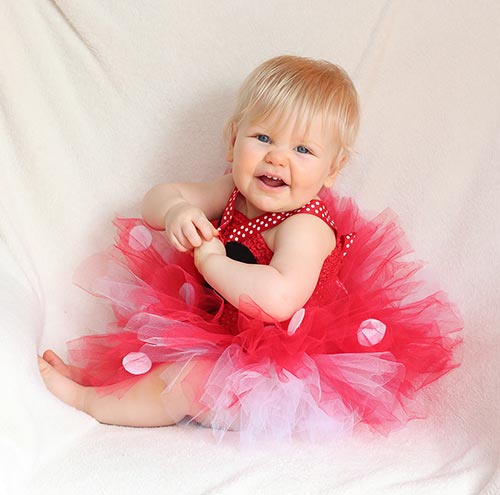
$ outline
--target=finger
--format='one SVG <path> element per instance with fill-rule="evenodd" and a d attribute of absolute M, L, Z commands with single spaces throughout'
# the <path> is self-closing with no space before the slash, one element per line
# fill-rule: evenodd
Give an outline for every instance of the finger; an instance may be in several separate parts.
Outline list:
<path fill-rule="evenodd" d="M 184 241 L 179 240 L 176 235 L 172 235 L 170 241 L 174 248 L 180 252 L 187 252 L 189 249 L 185 247 L 183 243 L 187 241 L 184 240 Z"/>
<path fill-rule="evenodd" d="M 189 241 L 184 234 L 182 226 L 176 230 L 171 232 L 171 237 L 175 242 L 175 246 L 179 251 L 184 252 L 191 250 L 193 247 Z"/>
<path fill-rule="evenodd" d="M 211 240 L 215 234 L 213 230 L 217 231 L 209 221 L 206 217 L 198 217 L 194 222 L 197 229 L 202 238 L 207 241 Z"/>
<path fill-rule="evenodd" d="M 197 247 L 201 245 L 203 241 L 199 234 L 197 229 L 193 223 L 185 224 L 182 229 L 182 233 L 189 243 L 191 247 Z"/>

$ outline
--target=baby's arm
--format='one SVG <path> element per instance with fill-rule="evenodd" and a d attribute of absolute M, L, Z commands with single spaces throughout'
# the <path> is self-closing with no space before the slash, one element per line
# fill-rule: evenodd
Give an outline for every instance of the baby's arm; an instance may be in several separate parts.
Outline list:
<path fill-rule="evenodd" d="M 170 183 L 157 185 L 148 192 L 144 198 L 141 212 L 144 219 L 152 228 L 165 231 L 167 239 L 180 251 L 185 252 L 201 245 L 203 240 L 208 241 L 219 234 L 210 222 L 211 219 L 219 218 L 234 187 L 231 174 L 229 174 L 209 182 L 201 183 Z"/>
<path fill-rule="evenodd" d="M 195 249 L 195 264 L 209 284 L 234 306 L 238 306 L 240 297 L 246 295 L 261 307 L 263 311 L 278 321 L 283 321 L 289 318 L 309 299 L 315 288 L 324 260 L 335 247 L 335 234 L 321 219 L 308 215 L 295 215 L 278 226 L 275 238 L 274 255 L 269 265 L 245 264 L 226 257 L 224 248 L 218 239 L 206 242 L 199 248 Z"/>

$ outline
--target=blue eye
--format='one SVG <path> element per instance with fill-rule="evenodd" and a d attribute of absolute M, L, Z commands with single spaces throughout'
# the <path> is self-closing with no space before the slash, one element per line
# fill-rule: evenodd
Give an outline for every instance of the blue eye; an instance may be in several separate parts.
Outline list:
<path fill-rule="evenodd" d="M 296 147 L 297 152 L 303 154 L 308 154 L 311 152 L 305 146 L 301 145 L 300 145 Z"/>
<path fill-rule="evenodd" d="M 265 143 L 269 143 L 270 141 L 270 140 L 269 136 L 260 134 L 256 136 L 259 141 Z"/>

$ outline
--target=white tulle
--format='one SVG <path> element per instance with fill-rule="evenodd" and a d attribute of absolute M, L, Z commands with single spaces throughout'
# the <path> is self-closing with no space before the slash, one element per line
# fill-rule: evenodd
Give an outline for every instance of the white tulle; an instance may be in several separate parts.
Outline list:
<path fill-rule="evenodd" d="M 270 360 L 245 365 L 245 355 L 239 346 L 231 345 L 226 349 L 217 362 L 205 386 L 205 391 L 200 401 L 211 410 L 212 426 L 215 437 L 220 440 L 227 430 L 238 430 L 243 443 L 250 444 L 259 438 L 281 441 L 299 437 L 316 442 L 345 436 L 350 433 L 360 418 L 346 406 L 340 394 L 332 390 L 326 397 L 320 383 L 320 374 L 316 360 L 306 355 L 302 357 L 300 377 L 285 369 L 278 371 Z M 317 357 L 319 364 L 338 371 L 337 378 L 346 382 L 360 390 L 390 404 L 395 402 L 383 385 L 399 373 L 401 365 L 392 359 L 390 353 L 367 353 L 363 354 L 343 354 Z"/>
<path fill-rule="evenodd" d="M 75 282 L 93 295 L 107 299 L 112 304 L 117 315 L 125 316 L 159 302 L 157 297 L 152 294 L 149 286 L 132 272 L 127 266 L 108 253 L 103 253 L 92 256 L 83 263 L 75 273 Z"/>
<path fill-rule="evenodd" d="M 200 330 L 195 326 L 191 324 L 156 315 L 143 312 L 135 315 L 130 319 L 125 327 L 126 330 L 137 334 L 138 339 L 144 343 L 140 350 L 148 356 L 152 361 L 157 363 L 181 360 L 186 360 L 196 357 L 201 357 L 220 352 L 217 345 L 213 342 L 209 340 L 205 340 L 193 339 L 190 333 L 200 334 Z M 186 336 L 179 337 L 179 330 Z M 169 330 L 173 331 L 173 335 L 169 337 Z"/>

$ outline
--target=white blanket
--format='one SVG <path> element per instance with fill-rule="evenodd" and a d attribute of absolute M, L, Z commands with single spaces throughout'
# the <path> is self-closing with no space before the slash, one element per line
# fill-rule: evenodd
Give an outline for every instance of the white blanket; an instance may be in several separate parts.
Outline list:
<path fill-rule="evenodd" d="M 500 4 L 495 1 L 416 1 L 268 0 L 238 1 L 2 0 L 0 14 L 0 493 L 42 494 L 278 494 L 500 494 L 500 380 L 498 353 L 500 349 L 499 255 L 500 239 L 500 90 Z M 363 430 L 343 445 L 315 446 L 297 443 L 279 452 L 262 448 L 243 453 L 232 435 L 216 446 L 208 430 L 179 426 L 155 429 L 136 429 L 105 426 L 59 402 L 46 391 L 37 372 L 36 354 L 50 347 L 65 355 L 65 341 L 100 329 L 109 312 L 70 282 L 78 261 L 113 242 L 112 215 L 139 215 L 138 204 L 149 187 L 161 181 L 207 179 L 222 173 L 225 167 L 221 129 L 232 108 L 235 92 L 245 75 L 261 61 L 284 52 L 327 59 L 342 65 L 353 77 L 362 102 L 362 126 L 355 157 L 342 173 L 336 188 L 355 197 L 363 208 L 376 211 L 389 206 L 397 211 L 419 257 L 429 261 L 430 272 L 460 308 L 465 320 L 462 366 L 428 388 L 424 396 L 431 407 L 428 420 L 417 420 L 385 439 Z"/>

